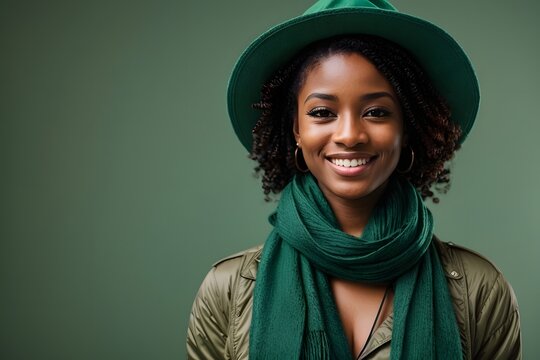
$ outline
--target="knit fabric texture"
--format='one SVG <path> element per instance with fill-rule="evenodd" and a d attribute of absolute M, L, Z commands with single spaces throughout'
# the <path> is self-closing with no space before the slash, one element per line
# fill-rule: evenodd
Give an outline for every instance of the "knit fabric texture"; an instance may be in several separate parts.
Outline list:
<path fill-rule="evenodd" d="M 250 330 L 250 359 L 352 359 L 357 357 L 351 353 L 328 282 L 328 276 L 360 282 L 377 283 L 393 282 L 395 292 L 393 305 L 394 319 L 391 344 L 391 359 L 443 359 L 448 360 L 463 359 L 457 323 L 442 267 L 432 239 L 432 215 L 413 186 L 401 178 L 391 177 L 384 194 L 377 204 L 361 236 L 355 237 L 341 231 L 334 214 L 312 175 L 296 175 L 283 191 L 276 212 L 269 217 L 274 228 L 265 243 L 259 267 L 254 293 L 252 322 Z"/>

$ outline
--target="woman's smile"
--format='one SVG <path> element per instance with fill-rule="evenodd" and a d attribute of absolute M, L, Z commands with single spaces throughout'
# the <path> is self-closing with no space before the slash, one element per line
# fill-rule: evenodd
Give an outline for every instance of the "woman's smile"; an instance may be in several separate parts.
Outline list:
<path fill-rule="evenodd" d="M 365 58 L 356 54 L 336 54 L 323 59 L 308 70 L 304 83 L 299 92 L 297 102 L 298 110 L 294 128 L 295 136 L 308 168 L 317 180 L 321 189 L 330 202 L 337 197 L 346 200 L 359 200 L 371 194 L 385 183 L 397 165 L 404 139 L 403 121 L 400 105 L 392 87 L 383 75 Z"/>
<path fill-rule="evenodd" d="M 364 173 L 371 165 L 376 160 L 376 156 L 363 155 L 351 153 L 351 154 L 344 153 L 342 154 L 338 154 L 326 157 L 327 159 L 334 170 L 338 174 L 342 176 L 357 176 Z"/>

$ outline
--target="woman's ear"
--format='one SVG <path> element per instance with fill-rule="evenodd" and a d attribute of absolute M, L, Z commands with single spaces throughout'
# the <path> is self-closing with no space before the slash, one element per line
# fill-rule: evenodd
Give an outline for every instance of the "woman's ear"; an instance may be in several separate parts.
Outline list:
<path fill-rule="evenodd" d="M 404 132 L 402 144 L 402 148 L 406 148 L 409 144 L 409 136 L 407 132 Z"/>
<path fill-rule="evenodd" d="M 300 138 L 299 129 L 298 120 L 297 116 L 295 116 L 293 122 L 293 132 L 295 139 L 296 142 L 299 146 L 300 142 Z"/>

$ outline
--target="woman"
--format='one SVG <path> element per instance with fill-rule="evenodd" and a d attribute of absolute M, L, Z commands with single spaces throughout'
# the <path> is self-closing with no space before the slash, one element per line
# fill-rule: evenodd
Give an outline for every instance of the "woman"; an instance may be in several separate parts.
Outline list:
<path fill-rule="evenodd" d="M 229 112 L 238 137 L 258 164 L 256 170 L 263 173 L 264 194 L 280 193 L 280 203 L 270 219 L 274 229 L 262 248 L 251 249 L 218 262 L 206 277 L 194 302 L 188 334 L 188 358 L 201 359 L 397 359 L 520 359 L 521 351 L 518 308 L 510 286 L 490 262 L 471 251 L 437 239 L 432 233 L 432 218 L 422 199 L 438 201 L 431 189 L 448 187 L 450 171 L 444 167 L 464 140 L 474 121 L 479 102 L 477 82 L 467 57 L 453 39 L 433 24 L 397 12 L 387 1 L 319 1 L 303 15 L 271 29 L 252 43 L 236 64 L 229 86 Z"/>

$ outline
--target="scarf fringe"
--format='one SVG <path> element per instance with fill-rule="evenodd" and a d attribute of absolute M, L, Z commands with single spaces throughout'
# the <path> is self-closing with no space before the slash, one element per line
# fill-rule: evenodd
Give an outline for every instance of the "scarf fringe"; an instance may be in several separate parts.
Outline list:
<path fill-rule="evenodd" d="M 304 341 L 303 353 L 302 360 L 330 360 L 330 354 L 329 343 L 325 331 L 308 331 Z"/>

